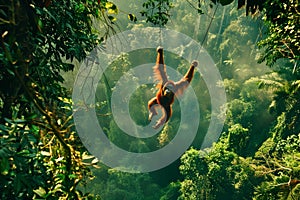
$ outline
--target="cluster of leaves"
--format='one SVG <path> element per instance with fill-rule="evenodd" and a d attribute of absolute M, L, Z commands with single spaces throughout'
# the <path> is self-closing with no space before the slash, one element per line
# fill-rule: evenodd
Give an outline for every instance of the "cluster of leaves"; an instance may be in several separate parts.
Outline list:
<path fill-rule="evenodd" d="M 94 171 L 96 178 L 90 185 L 92 189 L 92 193 L 99 195 L 100 199 L 105 199 L 116 200 L 123 199 L 150 200 L 157 199 L 161 196 L 161 192 L 158 184 L 154 183 L 150 175 L 145 173 L 141 174 L 133 174 L 122 172 L 116 170 L 110 169 L 104 166 L 100 166 L 102 167 Z"/>
<path fill-rule="evenodd" d="M 256 153 L 254 157 L 245 159 L 237 154 L 230 141 L 229 137 L 224 137 L 207 152 L 206 151 L 191 149 L 184 154 L 181 159 L 182 163 L 180 170 L 185 178 L 181 183 L 180 194 L 179 199 L 248 199 L 251 197 L 255 199 L 297 199 L 300 194 L 299 186 L 300 182 L 300 173 L 299 135 L 297 136 L 291 136 L 286 139 L 276 143 L 271 138 L 266 141 Z"/>
<path fill-rule="evenodd" d="M 113 20 L 109 16 L 108 11 L 116 8 L 109 6 L 107 1 L 77 1 L 73 0 L 63 1 L 48 0 L 44 1 L 38 1 L 32 0 L 28 1 L 14 0 L 7 1 L 1 0 L 0 25 L 1 46 L 0 57 L 0 148 L 0 175 L 1 179 L 0 188 L 1 192 L 0 199 L 30 199 L 35 197 L 40 198 L 56 199 L 63 198 L 76 199 L 87 195 L 80 192 L 76 186 L 91 174 L 88 165 L 92 165 L 96 162 L 84 163 L 85 150 L 74 130 L 72 119 L 71 102 L 68 91 L 61 84 L 64 80 L 60 72 L 72 71 L 74 66 L 65 60 L 81 60 L 85 58 L 86 54 L 102 41 L 107 31 L 98 36 L 93 28 L 93 20 L 100 17 L 107 26 L 111 26 Z"/>
<path fill-rule="evenodd" d="M 254 175 L 254 170 L 249 166 L 248 161 L 244 159 L 228 149 L 228 144 L 225 140 L 215 145 L 210 152 L 208 152 L 191 149 L 184 154 L 181 159 L 182 163 L 180 170 L 185 178 L 181 185 L 180 191 L 182 193 L 179 199 L 247 199 L 254 191 L 253 185 Z"/>
<path fill-rule="evenodd" d="M 0 165 L 1 175 L 0 173 L 1 181 L 0 185 L 1 193 L 1 198 L 6 199 L 15 199 L 16 197 L 23 198 L 29 198 L 35 195 L 33 190 L 38 188 L 40 186 L 45 184 L 45 180 L 49 178 L 46 173 L 46 169 L 42 164 L 44 156 L 39 153 L 40 146 L 39 145 L 39 128 L 33 125 L 24 124 L 20 124 L 20 121 L 10 122 L 10 127 L 1 125 L 1 129 L 0 148 L 1 146 L 0 155 Z M 40 166 L 38 170 L 35 170 L 36 166 Z"/>
<path fill-rule="evenodd" d="M 256 176 L 261 178 L 261 182 L 256 188 L 255 195 L 257 199 L 297 199 L 300 194 L 299 185 L 300 187 L 300 170 L 299 135 L 297 136 L 291 136 L 286 139 L 276 143 L 272 139 L 268 139 L 256 153 L 256 158 L 253 162 L 253 166 L 256 172 Z M 273 150 L 275 145 L 275 151 Z"/>
<path fill-rule="evenodd" d="M 273 131 L 273 137 L 278 141 L 281 139 L 285 139 L 289 136 L 300 132 L 299 121 L 298 113 L 300 112 L 299 102 L 298 101 L 300 93 L 299 92 L 299 80 L 287 80 L 282 77 L 269 75 L 262 79 L 260 79 L 260 87 L 265 89 L 272 90 L 274 94 L 274 97 L 269 107 L 269 110 L 277 115 L 277 123 Z"/>
<path fill-rule="evenodd" d="M 256 159 L 253 161 L 256 167 L 257 176 L 264 178 L 260 185 L 256 188 L 256 196 L 261 199 L 296 199 L 300 196 L 300 192 L 299 188 L 300 184 L 300 176 L 299 172 L 300 166 L 300 153 L 299 145 L 300 141 L 299 138 L 300 134 L 299 115 L 299 101 L 298 80 L 293 80 L 289 81 L 282 78 L 280 82 L 271 79 L 271 81 L 262 80 L 261 84 L 273 88 L 275 96 L 270 107 L 270 109 L 277 114 L 277 120 L 275 124 L 271 129 L 271 135 L 272 137 L 267 140 L 256 153 Z"/>
<path fill-rule="evenodd" d="M 146 17 L 146 22 L 149 22 L 155 25 L 163 26 L 166 25 L 170 17 L 170 14 L 169 14 L 171 7 L 172 9 L 172 2 L 171 4 L 170 0 L 146 0 L 148 1 L 144 2 L 142 6 L 146 9 L 142 11 L 141 10 L 141 15 Z"/>
<path fill-rule="evenodd" d="M 264 20 L 267 24 L 269 33 L 267 37 L 259 43 L 260 47 L 264 47 L 264 53 L 261 58 L 261 61 L 266 61 L 268 65 L 272 65 L 279 59 L 289 59 L 296 63 L 299 61 L 300 47 L 300 31 L 299 33 L 300 25 L 300 15 L 299 4 L 297 0 L 287 0 L 283 1 L 275 0 L 267 0 L 265 3 L 264 16 Z M 273 9 L 269 9 L 270 6 Z"/>

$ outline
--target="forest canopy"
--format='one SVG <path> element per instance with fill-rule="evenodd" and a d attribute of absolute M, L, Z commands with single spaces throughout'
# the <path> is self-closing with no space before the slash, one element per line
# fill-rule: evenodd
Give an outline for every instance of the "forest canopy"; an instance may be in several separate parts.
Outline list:
<path fill-rule="evenodd" d="M 185 0 L 146 0 L 142 1 L 72 0 L 61 1 L 55 0 L 0 0 L 0 152 L 0 199 L 150 199 L 196 199 L 216 199 L 300 199 L 300 103 L 300 71 L 299 66 L 300 44 L 300 13 L 298 0 Z M 136 30 L 147 27 L 164 28 L 182 33 L 197 41 L 210 54 L 222 78 L 220 82 L 215 83 L 215 87 L 221 86 L 225 89 L 227 101 L 216 112 L 212 112 L 209 88 L 201 73 L 196 73 L 191 86 L 195 92 L 199 106 L 199 124 L 195 139 L 182 156 L 168 166 L 153 172 L 131 174 L 108 167 L 86 149 L 75 126 L 72 96 L 73 85 L 80 66 L 95 48 L 100 47 L 100 51 L 105 51 L 105 45 L 111 37 L 127 30 Z M 122 54 L 110 63 L 96 89 L 95 101 L 92 107 L 96 112 L 98 121 L 109 140 L 126 151 L 143 153 L 157 150 L 168 145 L 176 135 L 181 120 L 180 101 L 175 100 L 171 119 L 158 134 L 148 138 L 135 138 L 127 135 L 114 120 L 111 108 L 112 92 L 116 89 L 119 78 L 124 77 L 136 84 L 140 81 L 130 70 L 135 66 L 155 62 L 156 49 L 143 49 Z M 130 116 L 138 126 L 148 126 L 147 100 L 155 94 L 155 85 L 144 84 L 133 93 L 128 101 Z M 220 119 L 224 124 L 219 139 L 206 149 L 201 148 L 211 119 Z M 167 64 L 180 73 L 184 73 L 190 64 L 180 56 L 167 51 L 165 55 Z M 130 40 L 134 46 L 134 38 L 118 38 L 123 42 Z M 188 125 L 183 129 L 186 134 L 190 134 Z M 183 52 L 192 46 L 182 45 Z M 159 38 L 159 32 L 151 35 Z"/>

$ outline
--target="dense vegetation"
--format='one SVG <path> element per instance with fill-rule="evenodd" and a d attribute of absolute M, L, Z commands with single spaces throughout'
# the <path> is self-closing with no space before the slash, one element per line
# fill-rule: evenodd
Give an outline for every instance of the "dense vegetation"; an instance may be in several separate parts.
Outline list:
<path fill-rule="evenodd" d="M 299 66 L 300 44 L 300 13 L 298 0 L 232 1 L 213 1 L 149 0 L 141 2 L 129 1 L 116 1 L 112 2 L 91 0 L 43 1 L 0 0 L 0 31 L 1 35 L 0 72 L 0 199 L 7 199 L 128 199 L 209 199 L 300 199 L 300 103 L 300 71 Z M 179 159 L 169 166 L 151 173 L 131 174 L 108 168 L 87 152 L 78 136 L 72 117 L 72 102 L 71 97 L 72 87 L 79 64 L 93 48 L 102 43 L 110 36 L 120 31 L 150 26 L 164 27 L 184 33 L 203 45 L 214 60 L 222 76 L 224 85 L 228 101 L 221 109 L 227 115 L 221 136 L 210 148 L 200 149 L 212 115 L 208 89 L 200 74 L 196 73 L 192 86 L 196 93 L 201 111 L 199 128 L 193 144 Z M 127 70 L 144 63 L 153 63 L 155 59 L 155 49 L 146 49 L 123 54 L 111 64 L 98 84 L 95 107 L 99 115 L 98 120 L 109 139 L 124 149 L 135 152 L 144 152 L 153 151 L 167 144 L 175 136 L 180 118 L 180 111 L 177 100 L 174 105 L 174 116 L 159 134 L 152 137 L 138 140 L 125 135 L 115 122 L 110 109 L 110 97 L 118 79 L 125 74 L 128 78 L 137 81 Z M 138 125 L 147 125 L 147 102 L 154 94 L 153 85 L 142 85 L 130 98 L 130 115 Z M 167 52 L 165 56 L 170 66 L 184 74 L 189 63 L 178 56 Z"/>

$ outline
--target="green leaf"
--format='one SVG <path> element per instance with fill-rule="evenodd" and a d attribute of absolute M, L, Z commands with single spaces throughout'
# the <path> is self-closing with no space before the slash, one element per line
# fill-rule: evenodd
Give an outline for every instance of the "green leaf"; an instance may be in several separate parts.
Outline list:
<path fill-rule="evenodd" d="M 5 131 L 3 132 L 8 132 L 9 131 L 8 127 L 2 124 L 0 124 L 0 130 Z"/>
<path fill-rule="evenodd" d="M 75 179 L 79 177 L 75 174 L 70 174 L 68 177 L 71 179 Z"/>
<path fill-rule="evenodd" d="M 0 171 L 2 175 L 7 175 L 9 172 L 10 167 L 8 158 L 3 158 L 3 156 L 0 160 Z"/>
<path fill-rule="evenodd" d="M 15 76 L 15 73 L 11 70 L 7 68 L 6 67 L 7 72 L 13 76 Z"/>
<path fill-rule="evenodd" d="M 15 118 L 14 123 L 25 123 L 27 121 L 24 119 L 16 119 Z"/>
<path fill-rule="evenodd" d="M 38 188 L 40 189 L 36 189 L 32 191 L 37 194 L 38 195 L 40 196 L 38 197 L 46 198 L 47 197 L 47 193 L 45 189 L 41 187 Z"/>
<path fill-rule="evenodd" d="M 23 175 L 17 175 L 14 179 L 13 183 L 14 189 L 15 192 L 18 193 L 20 192 L 22 185 L 22 181 L 26 181 L 21 179 L 25 179 L 21 176 Z"/>
<path fill-rule="evenodd" d="M 26 120 L 31 120 L 37 118 L 38 115 L 35 113 L 31 113 L 30 115 L 26 116 Z"/>
<path fill-rule="evenodd" d="M 17 154 L 21 156 L 25 156 L 31 153 L 30 152 L 28 149 L 25 149 L 21 151 L 17 153 Z"/>

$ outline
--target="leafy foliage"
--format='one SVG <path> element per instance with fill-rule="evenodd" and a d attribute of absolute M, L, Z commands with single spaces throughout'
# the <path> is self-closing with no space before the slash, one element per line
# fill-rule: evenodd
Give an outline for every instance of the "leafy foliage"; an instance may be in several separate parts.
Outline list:
<path fill-rule="evenodd" d="M 146 17 L 146 22 L 150 22 L 154 24 L 154 25 L 158 25 L 162 26 L 166 25 L 170 17 L 170 16 L 169 12 L 172 7 L 172 2 L 171 4 L 170 0 L 149 0 L 143 3 L 143 8 L 144 6 L 145 10 L 141 11 L 141 15 Z"/>
<path fill-rule="evenodd" d="M 120 2 L 121 7 L 109 1 L 79 0 L 58 1 L 50 0 L 40 1 L 0 0 L 0 31 L 1 35 L 0 70 L 0 199 L 9 199 L 182 199 L 296 199 L 300 197 L 299 112 L 299 18 L 298 1 L 292 0 L 279 1 L 275 0 L 237 0 L 238 8 L 245 6 L 245 10 L 237 10 L 231 0 L 186 1 L 150 0 L 143 1 L 140 12 L 136 3 Z M 62 86 L 64 79 L 63 73 L 74 69 L 73 62 L 83 60 L 87 53 L 115 32 L 114 28 L 123 16 L 125 20 L 134 22 L 124 27 L 135 28 L 146 26 L 145 21 L 157 26 L 165 26 L 184 33 L 198 41 L 204 41 L 205 47 L 213 57 L 224 79 L 222 83 L 225 87 L 228 99 L 226 106 L 227 119 L 220 139 L 209 149 L 199 150 L 203 137 L 202 133 L 206 131 L 211 115 L 209 93 L 201 76 L 197 73 L 192 83 L 200 102 L 201 118 L 198 134 L 191 149 L 182 156 L 178 172 L 178 162 L 158 172 L 147 174 L 128 174 L 112 170 L 102 165 L 98 166 L 98 160 L 87 153 L 75 131 L 72 119 L 72 103 L 67 89 Z M 113 62 L 98 85 L 95 106 L 99 115 L 99 122 L 112 142 L 127 150 L 135 152 L 146 152 L 155 150 L 169 144 L 176 133 L 180 116 L 178 106 L 174 105 L 174 116 L 160 134 L 146 139 L 133 139 L 123 134 L 111 116 L 110 101 L 111 93 L 118 79 L 122 76 L 134 81 L 139 80 L 127 71 L 134 65 L 154 62 L 156 52 L 146 49 L 121 56 Z M 146 101 L 155 93 L 151 85 L 143 85 L 134 92 L 129 101 L 131 118 L 139 125 L 148 125 Z M 166 59 L 171 66 L 183 73 L 187 64 L 175 56 L 166 54 Z M 273 71 L 256 64 L 258 55 L 262 54 L 261 61 L 273 66 Z M 257 14 L 259 10 L 263 16 L 253 19 L 241 16 L 245 13 Z M 259 44 L 263 51 L 258 51 L 254 45 L 260 40 Z M 229 5 L 216 8 L 214 4 Z M 134 12 L 142 15 L 139 21 Z M 125 5 L 129 8 L 128 12 L 122 9 Z M 209 27 L 206 38 L 205 27 Z M 210 17 L 216 11 L 213 21 Z M 179 48 L 189 48 L 188 44 Z M 190 11 L 191 5 L 195 10 Z M 261 21 L 265 22 L 264 28 Z"/>
<path fill-rule="evenodd" d="M 198 151 L 194 149 L 191 149 L 182 156 L 182 164 L 180 167 L 181 173 L 185 176 L 185 180 L 181 184 L 181 194 L 180 199 L 247 199 L 254 191 L 252 179 L 254 179 L 254 172 L 244 159 L 239 157 L 237 154 L 228 150 L 226 141 L 222 141 L 212 147 L 211 151 L 209 152 Z"/>
<path fill-rule="evenodd" d="M 291 136 L 285 140 L 281 140 L 280 142 L 272 144 L 271 140 L 268 140 L 265 142 L 257 153 L 257 158 L 254 162 L 257 176 L 263 178 L 263 180 L 259 186 L 257 186 L 255 194 L 256 199 L 294 199 L 299 197 L 299 168 L 299 149 L 297 144 L 299 144 L 299 136 Z M 275 145 L 276 147 L 275 151 L 271 152 L 269 148 Z"/>
<path fill-rule="evenodd" d="M 296 66 L 299 60 L 300 48 L 300 32 L 299 34 L 300 23 L 299 6 L 298 1 L 290 0 L 280 1 L 274 0 L 276 1 L 267 0 L 265 3 L 264 16 L 264 20 L 269 28 L 268 32 L 270 33 L 264 40 L 260 41 L 259 45 L 265 48 L 264 51 L 265 52 L 261 58 L 261 61 L 267 61 L 267 64 L 272 65 L 274 64 L 276 60 L 284 58 L 290 59 L 294 62 Z M 267 8 L 272 7 L 272 10 Z"/>
<path fill-rule="evenodd" d="M 25 1 L 13 0 L 11 1 L 1 1 L 0 24 L 1 43 L 0 60 L 0 120 L 1 124 L 0 131 L 1 151 L 0 156 L 1 184 L 0 182 L 1 199 L 25 199 L 40 198 L 55 199 L 64 198 L 75 199 L 88 196 L 78 191 L 76 186 L 90 174 L 89 163 L 84 163 L 84 149 L 73 127 L 71 108 L 72 104 L 68 91 L 60 84 L 64 81 L 61 72 L 73 70 L 73 65 L 65 60 L 81 60 L 85 58 L 86 54 L 102 41 L 93 28 L 93 18 L 98 18 L 105 15 L 109 18 L 108 11 L 115 9 L 107 6 L 108 2 L 104 1 L 50 1 Z"/>
<path fill-rule="evenodd" d="M 104 166 L 100 166 L 102 167 L 94 171 L 95 176 L 98 177 L 87 185 L 94 189 L 91 192 L 98 195 L 101 199 L 112 199 L 110 200 L 127 199 L 147 200 L 158 199 L 161 195 L 161 191 L 159 185 L 155 184 L 149 174 L 134 174 L 126 173 L 110 169 Z"/>
<path fill-rule="evenodd" d="M 264 9 L 264 20 L 268 28 L 265 38 L 259 44 L 264 51 L 261 61 L 265 61 L 269 65 L 274 67 L 277 71 L 258 77 L 252 77 L 244 82 L 236 83 L 237 77 L 230 77 L 223 82 L 229 95 L 229 101 L 227 105 L 227 118 L 225 126 L 225 131 L 219 141 L 211 148 L 206 151 L 191 149 L 182 156 L 182 164 L 180 169 L 184 177 L 180 190 L 182 199 L 217 199 L 299 199 L 299 193 L 299 127 L 299 101 L 298 86 L 299 72 L 297 64 L 299 59 L 299 45 L 295 45 L 299 40 L 299 22 L 298 1 L 281 1 L 255 2 L 249 4 L 251 12 Z M 226 40 L 220 45 L 223 59 L 224 57 L 229 70 L 234 69 L 245 70 L 241 67 L 236 67 L 234 54 L 239 52 L 225 50 L 230 40 Z M 268 108 L 277 120 L 273 123 L 266 123 L 273 118 L 259 112 L 264 108 Z M 236 27 L 225 30 L 235 35 Z M 239 71 L 230 71 L 227 75 L 238 75 Z M 241 188 L 231 189 L 238 181 Z M 269 97 L 265 99 L 261 93 L 265 92 Z M 243 5 L 246 1 L 239 1 L 239 6 Z M 244 32 L 250 32 L 241 29 L 237 34 Z M 220 188 L 221 180 L 225 191 Z M 248 15 L 249 8 L 247 4 L 246 11 Z M 239 88 L 239 84 L 243 84 L 243 89 Z M 256 92 L 252 91 L 256 84 Z M 270 134 L 263 136 L 262 134 L 267 132 Z M 230 172 L 235 175 L 229 177 Z M 269 6 L 277 4 L 274 8 Z M 251 155 L 246 159 L 242 157 Z M 248 188 L 248 193 L 243 188 Z M 238 24 L 232 23 L 232 27 Z M 233 41 L 243 41 L 243 39 Z M 226 191 L 231 191 L 227 195 Z M 240 46 L 236 43 L 235 47 Z M 257 103 L 262 101 L 266 103 Z M 257 141 L 260 136 L 260 142 Z"/>

